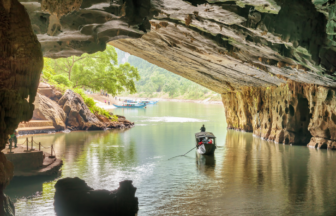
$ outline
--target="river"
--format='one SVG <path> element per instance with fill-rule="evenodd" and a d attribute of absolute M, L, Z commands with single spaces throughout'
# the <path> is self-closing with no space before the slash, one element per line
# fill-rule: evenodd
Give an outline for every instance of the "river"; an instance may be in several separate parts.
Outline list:
<path fill-rule="evenodd" d="M 34 140 L 47 147 L 54 144 L 57 157 L 63 159 L 64 163 L 60 177 L 21 179 L 14 179 L 5 191 L 15 203 L 16 215 L 21 216 L 55 215 L 53 207 L 54 186 L 58 178 L 78 176 L 86 181 L 88 185 L 96 189 L 117 189 L 120 180 L 131 179 L 137 190 L 136 195 L 139 199 L 139 215 L 297 215 L 336 215 L 336 151 L 318 150 L 300 146 L 281 145 L 259 139 L 251 134 L 227 130 L 223 106 L 217 104 L 209 105 L 193 103 L 160 102 L 145 109 L 116 109 L 115 114 L 124 115 L 136 124 L 134 128 L 122 131 L 117 130 L 63 133 L 34 136 Z M 169 158 L 185 153 L 195 146 L 194 133 L 199 131 L 202 124 L 217 136 L 217 149 L 214 157 L 197 157 L 194 150 L 185 157 Z"/>

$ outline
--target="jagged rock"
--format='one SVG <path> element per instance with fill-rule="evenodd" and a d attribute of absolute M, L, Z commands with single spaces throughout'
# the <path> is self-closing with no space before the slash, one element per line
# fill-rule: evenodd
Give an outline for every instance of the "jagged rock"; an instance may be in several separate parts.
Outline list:
<path fill-rule="evenodd" d="M 117 115 L 118 118 L 118 122 L 112 121 L 108 118 L 102 115 L 100 115 L 96 113 L 95 116 L 103 123 L 104 123 L 107 128 L 129 128 L 135 125 L 134 124 L 134 123 L 127 120 L 126 119 L 124 116 L 121 116 Z"/>
<path fill-rule="evenodd" d="M 95 190 L 90 187 L 82 180 L 76 177 L 77 178 L 67 178 L 58 180 L 55 186 L 56 190 L 54 200 L 54 206 L 58 215 L 67 216 L 109 216 L 113 215 L 118 216 L 135 216 L 138 210 L 138 200 L 135 196 L 136 188 L 132 185 L 132 181 L 126 180 L 119 183 L 119 188 L 113 191 L 101 190 Z"/>
<path fill-rule="evenodd" d="M 78 129 L 83 130 L 101 130 L 106 128 L 104 124 L 92 113 L 91 112 L 84 102 L 80 95 L 79 95 L 71 90 L 67 90 L 58 103 L 63 109 L 67 116 L 66 120 L 66 124 L 70 129 L 74 130 Z"/>
<path fill-rule="evenodd" d="M 60 91 L 54 90 L 54 93 L 52 97 L 50 98 L 53 100 L 57 102 L 59 101 L 59 100 L 63 95 Z"/>
<path fill-rule="evenodd" d="M 129 121 L 124 118 L 120 118 L 120 120 L 118 117 L 118 122 L 122 123 L 125 127 L 130 127 L 134 125 L 134 123 Z"/>
<path fill-rule="evenodd" d="M 64 130 L 66 127 L 65 122 L 67 117 L 65 113 L 61 107 L 54 101 L 45 96 L 38 93 L 37 94 L 34 103 L 35 107 L 32 120 L 49 120 L 53 122 L 53 126 L 54 126 L 56 130 Z"/>
<path fill-rule="evenodd" d="M 117 116 L 119 121 L 126 120 L 125 116 L 117 115 L 115 116 Z"/>

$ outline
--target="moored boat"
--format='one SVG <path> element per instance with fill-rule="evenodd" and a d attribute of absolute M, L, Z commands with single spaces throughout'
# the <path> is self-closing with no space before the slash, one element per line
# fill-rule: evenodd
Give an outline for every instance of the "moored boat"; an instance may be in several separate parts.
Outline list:
<path fill-rule="evenodd" d="M 216 138 L 212 132 L 200 132 L 195 134 L 197 151 L 199 154 L 206 155 L 213 155 L 217 147 L 216 144 Z"/>
<path fill-rule="evenodd" d="M 123 103 L 123 105 L 118 105 L 114 104 L 115 107 L 120 108 L 142 108 L 146 107 L 146 104 L 142 103 Z"/>

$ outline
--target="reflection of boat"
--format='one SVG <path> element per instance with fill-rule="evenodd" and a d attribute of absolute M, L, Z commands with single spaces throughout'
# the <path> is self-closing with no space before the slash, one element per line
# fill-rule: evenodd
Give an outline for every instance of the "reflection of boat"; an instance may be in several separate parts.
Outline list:
<path fill-rule="evenodd" d="M 159 102 L 157 101 L 144 100 L 140 102 L 143 103 L 150 105 L 154 105 Z"/>
<path fill-rule="evenodd" d="M 114 104 L 115 107 L 120 108 L 142 108 L 146 107 L 146 104 L 142 103 L 123 103 L 123 105 L 116 105 Z"/>
<path fill-rule="evenodd" d="M 210 132 L 200 132 L 195 134 L 197 151 L 199 154 L 206 155 L 213 155 L 215 151 L 216 147 L 216 137 Z"/>
<path fill-rule="evenodd" d="M 197 150 L 196 152 L 196 157 L 198 166 L 199 165 L 204 165 L 211 166 L 215 165 L 215 156 L 213 155 L 204 155 L 200 154 Z"/>

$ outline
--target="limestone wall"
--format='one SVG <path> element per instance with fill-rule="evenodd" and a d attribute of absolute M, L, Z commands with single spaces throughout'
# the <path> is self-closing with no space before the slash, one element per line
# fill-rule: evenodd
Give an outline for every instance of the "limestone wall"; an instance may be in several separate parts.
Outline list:
<path fill-rule="evenodd" d="M 301 145 L 308 145 L 314 147 L 336 149 L 336 112 L 335 108 L 336 104 L 336 91 L 332 89 L 316 85 L 288 81 L 287 83 L 277 87 L 260 88 L 256 87 L 247 87 L 238 92 L 230 92 L 222 94 L 222 98 L 225 110 L 228 128 L 252 132 L 256 135 L 268 140 L 279 143 Z"/>

